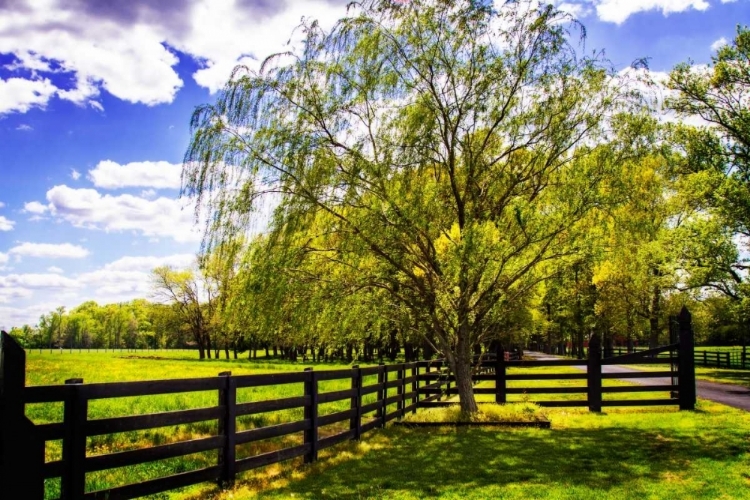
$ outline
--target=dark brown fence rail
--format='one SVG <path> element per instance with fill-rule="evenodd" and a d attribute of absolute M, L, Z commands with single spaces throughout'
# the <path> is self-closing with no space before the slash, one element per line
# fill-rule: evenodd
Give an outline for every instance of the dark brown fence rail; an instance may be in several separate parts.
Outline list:
<path fill-rule="evenodd" d="M 456 404 L 447 400 L 457 393 L 454 377 L 444 361 L 427 361 L 346 369 L 236 376 L 224 371 L 217 377 L 137 382 L 84 384 L 82 379 L 67 380 L 65 385 L 25 387 L 25 353 L 12 338 L 3 331 L 0 358 L 0 415 L 3 424 L 0 445 L 0 483 L 4 491 L 22 491 L 25 499 L 43 499 L 45 478 L 61 478 L 61 499 L 107 499 L 134 498 L 208 481 L 231 484 L 238 473 L 299 457 L 306 462 L 316 461 L 320 450 L 360 436 L 421 407 Z M 497 403 L 505 403 L 509 394 L 581 394 L 580 400 L 534 401 L 545 406 L 587 406 L 592 411 L 601 411 L 602 406 L 679 405 L 681 409 L 693 409 L 695 402 L 695 382 L 692 337 L 689 312 L 682 311 L 678 344 L 602 360 L 598 335 L 590 337 L 590 357 L 586 360 L 539 360 L 513 359 L 500 348 L 492 355 L 476 358 L 475 383 L 494 382 L 493 387 L 475 387 L 476 394 L 492 394 Z M 98 419 L 89 419 L 89 402 L 102 399 L 192 392 L 217 391 L 216 406 L 150 414 Z M 179 474 L 98 491 L 86 491 L 86 474 L 215 450 L 216 465 Z M 218 421 L 216 434 L 186 441 L 100 455 L 88 454 L 87 439 L 96 436 L 207 421 Z M 264 401 L 237 403 L 238 389 L 295 384 L 304 384 L 304 395 Z M 302 409 L 302 420 L 237 431 L 238 417 L 291 409 Z M 250 442 L 302 434 L 302 443 L 240 459 L 236 457 L 237 447 Z M 63 403 L 63 421 L 56 423 L 34 425 L 25 415 L 27 403 Z M 611 364 L 658 364 L 670 364 L 669 370 L 628 373 L 605 373 L 601 367 Z M 508 387 L 507 381 L 572 380 L 586 380 L 586 387 Z M 670 391 L 669 399 L 602 400 L 602 393 Z M 602 385 L 602 379 L 653 378 L 670 378 L 671 384 L 609 387 Z M 509 368 L 564 367 L 583 367 L 582 373 L 508 374 Z M 45 441 L 62 440 L 62 459 L 45 463 Z M 348 408 L 323 415 L 319 413 L 322 404 L 348 400 Z M 347 380 L 346 389 L 320 392 L 320 381 Z M 335 431 L 321 438 L 320 429 L 338 423 Z M 375 401 L 365 404 L 365 396 L 375 394 Z M 375 376 L 378 382 L 365 384 L 365 378 Z"/>

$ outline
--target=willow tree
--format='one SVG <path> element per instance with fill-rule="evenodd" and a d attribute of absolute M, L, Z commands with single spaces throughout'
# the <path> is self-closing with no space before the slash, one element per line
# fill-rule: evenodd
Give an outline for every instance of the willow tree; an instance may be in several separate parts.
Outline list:
<path fill-rule="evenodd" d="M 472 348 L 494 335 L 505 310 L 543 278 L 539 265 L 575 248 L 576 223 L 597 200 L 596 185 L 607 169 L 590 155 L 606 140 L 608 118 L 615 112 L 621 87 L 599 56 L 582 56 L 583 32 L 575 21 L 551 6 L 537 7 L 538 2 L 508 2 L 497 8 L 490 1 L 414 1 L 408 2 L 368 1 L 355 5 L 327 32 L 313 22 L 302 23 L 300 50 L 268 58 L 257 72 L 239 66 L 215 103 L 198 108 L 191 121 L 192 137 L 185 161 L 182 192 L 210 211 L 204 245 L 209 250 L 255 222 L 260 202 L 269 195 L 277 206 L 269 228 L 272 239 L 299 246 L 300 229 L 312 230 L 320 212 L 328 221 L 318 238 L 324 242 L 307 254 L 322 256 L 356 274 L 358 286 L 379 289 L 408 310 L 423 333 L 435 341 L 456 376 L 461 408 L 469 413 L 478 410 L 471 385 Z"/>

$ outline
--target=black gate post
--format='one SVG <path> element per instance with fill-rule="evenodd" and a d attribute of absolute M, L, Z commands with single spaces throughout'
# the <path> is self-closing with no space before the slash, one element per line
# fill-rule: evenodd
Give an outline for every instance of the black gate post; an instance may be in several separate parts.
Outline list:
<path fill-rule="evenodd" d="M 21 492 L 24 499 L 39 500 L 44 499 L 44 480 L 42 476 L 42 470 L 45 460 L 45 443 L 39 437 L 33 425 L 25 415 L 25 406 L 23 400 L 23 393 L 25 385 L 25 352 L 13 338 L 4 331 L 0 335 L 0 490 L 4 492 Z"/>
<path fill-rule="evenodd" d="M 307 368 L 303 371 L 309 372 L 309 377 L 304 383 L 304 395 L 310 398 L 308 405 L 305 406 L 304 415 L 305 420 L 309 420 L 310 428 L 304 432 L 304 443 L 309 445 L 309 450 L 304 459 L 304 463 L 310 463 L 316 461 L 318 457 L 318 384 L 317 375 L 312 368 Z"/>
<path fill-rule="evenodd" d="M 218 420 L 218 435 L 224 436 L 224 445 L 219 449 L 218 463 L 221 467 L 220 484 L 223 487 L 228 487 L 234 484 L 236 476 L 236 396 L 237 384 L 230 371 L 219 373 L 219 377 L 223 377 L 225 381 L 222 388 L 218 392 L 218 403 L 220 407 L 224 407 L 223 417 Z"/>
<path fill-rule="evenodd" d="M 504 350 L 501 344 L 498 342 L 496 351 L 495 370 L 495 400 L 497 404 L 506 403 L 507 396 L 506 395 L 506 371 L 504 354 Z"/>
<path fill-rule="evenodd" d="M 679 352 L 679 402 L 681 410 L 694 410 L 696 402 L 696 388 L 693 332 L 691 324 L 691 315 L 686 307 L 683 307 L 679 315 L 679 337 L 680 341 Z"/>
<path fill-rule="evenodd" d="M 61 479 L 61 500 L 75 500 L 83 497 L 85 490 L 85 480 L 86 438 L 85 430 L 88 410 L 88 401 L 81 390 L 83 378 L 73 378 L 65 381 L 66 385 L 71 387 L 64 404 L 64 421 L 65 429 L 62 454 L 64 469 Z"/>
<path fill-rule="evenodd" d="M 589 342 L 587 370 L 588 398 L 588 404 L 590 412 L 601 412 L 602 400 L 602 366 L 600 337 L 598 333 L 592 331 Z"/>
<path fill-rule="evenodd" d="M 362 414 L 361 410 L 362 404 L 362 378 L 360 366 L 355 364 L 352 368 L 352 374 L 351 387 L 353 394 L 350 403 L 350 408 L 352 412 L 352 415 L 350 419 L 350 431 L 352 431 L 352 439 L 356 440 L 360 440 L 361 436 L 361 426 Z"/>

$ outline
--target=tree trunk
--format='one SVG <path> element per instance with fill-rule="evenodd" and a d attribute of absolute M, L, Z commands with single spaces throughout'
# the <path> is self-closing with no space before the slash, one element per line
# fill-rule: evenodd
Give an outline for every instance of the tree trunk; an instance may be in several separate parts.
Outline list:
<path fill-rule="evenodd" d="M 659 286 L 654 286 L 649 317 L 650 329 L 649 344 L 649 348 L 654 348 L 658 347 L 659 339 L 659 325 L 660 305 L 661 291 Z"/>
<path fill-rule="evenodd" d="M 453 368 L 456 378 L 456 387 L 458 391 L 459 399 L 459 404 L 462 412 L 467 413 L 474 413 L 478 412 L 478 408 L 473 390 L 471 357 L 470 352 L 467 346 L 460 346 L 467 343 L 459 341 L 458 350 L 454 359 Z"/>

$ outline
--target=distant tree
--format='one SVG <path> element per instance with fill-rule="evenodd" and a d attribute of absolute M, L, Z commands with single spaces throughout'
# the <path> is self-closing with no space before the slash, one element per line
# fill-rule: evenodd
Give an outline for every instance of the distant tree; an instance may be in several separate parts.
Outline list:
<path fill-rule="evenodd" d="M 200 273 L 190 269 L 184 270 L 176 270 L 169 266 L 163 266 L 154 269 L 151 274 L 153 296 L 158 302 L 174 304 L 182 323 L 188 326 L 194 341 L 198 347 L 200 359 L 211 358 L 212 341 L 210 327 L 211 316 L 202 303 L 201 296 L 204 291 L 205 280 L 202 284 L 200 278 Z"/>

